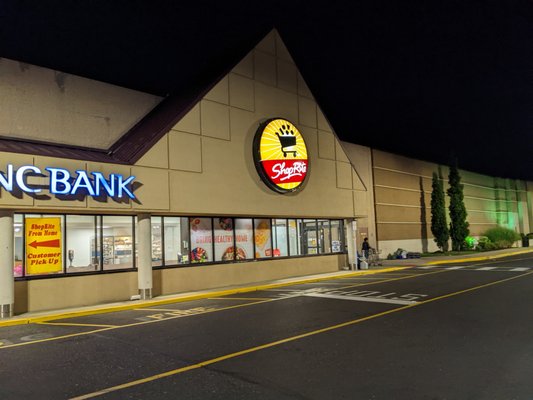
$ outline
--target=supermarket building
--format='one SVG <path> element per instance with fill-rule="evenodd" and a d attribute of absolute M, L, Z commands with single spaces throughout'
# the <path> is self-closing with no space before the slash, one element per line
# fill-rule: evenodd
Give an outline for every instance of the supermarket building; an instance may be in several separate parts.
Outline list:
<path fill-rule="evenodd" d="M 356 250 L 365 236 L 384 256 L 400 247 L 413 251 L 435 251 L 430 229 L 431 174 L 439 170 L 446 177 L 446 167 L 339 141 L 276 31 L 272 32 L 217 80 L 197 93 L 159 97 L 7 59 L 0 59 L 0 93 L 3 100 L 0 109 L 0 317 L 29 312 L 127 300 L 139 293 L 142 298 L 333 271 L 353 265 Z M 527 234 L 533 222 L 533 182 L 495 178 L 461 170 L 472 235 L 478 235 L 490 226 L 503 225 Z"/>

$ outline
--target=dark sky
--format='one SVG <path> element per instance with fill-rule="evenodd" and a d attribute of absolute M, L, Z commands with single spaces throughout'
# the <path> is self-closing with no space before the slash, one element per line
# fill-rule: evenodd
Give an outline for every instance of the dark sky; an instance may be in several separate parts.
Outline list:
<path fill-rule="evenodd" d="M 455 156 L 461 168 L 502 177 L 533 179 L 533 1 L 378 1 L 280 1 L 197 1 L 193 2 L 145 0 L 51 1 L 0 0 L 0 56 L 27 62 L 160 95 L 172 94 L 214 79 L 252 48 L 257 41 L 273 27 L 277 27 L 314 95 L 341 139 L 397 153 L 446 164 Z"/>

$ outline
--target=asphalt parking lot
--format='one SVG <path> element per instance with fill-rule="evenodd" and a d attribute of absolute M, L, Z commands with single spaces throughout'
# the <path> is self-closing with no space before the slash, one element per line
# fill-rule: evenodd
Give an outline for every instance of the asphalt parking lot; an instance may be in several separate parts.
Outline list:
<path fill-rule="evenodd" d="M 341 278 L 184 302 L 0 328 L 0 399 L 170 399 L 324 399 L 335 398 L 360 399 L 532 399 L 533 344 L 530 333 L 533 329 L 530 307 L 533 297 L 533 255 L 520 255 L 509 258 L 483 262 L 414 267 L 396 271 Z"/>

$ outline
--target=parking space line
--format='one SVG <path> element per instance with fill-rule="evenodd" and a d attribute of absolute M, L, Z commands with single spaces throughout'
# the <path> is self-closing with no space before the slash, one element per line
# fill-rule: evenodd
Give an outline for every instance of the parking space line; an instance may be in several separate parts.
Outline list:
<path fill-rule="evenodd" d="M 136 380 L 72 398 L 69 400 L 85 400 L 150 382 L 163 378 L 168 377 L 238 357 L 270 348 L 294 341 L 339 329 L 384 316 L 409 309 L 415 307 L 473 291 L 499 284 L 533 274 L 533 270 L 526 273 L 500 280 L 458 291 L 426 300 L 396 308 L 361 318 L 330 326 L 268 343 L 210 359 L 194 364 Z"/>
<path fill-rule="evenodd" d="M 511 271 L 521 272 L 526 271 L 531 269 L 527 267 L 526 267 L 520 267 L 511 269 L 509 270 Z"/>
<path fill-rule="evenodd" d="M 161 319 L 156 319 L 128 324 L 113 326 L 86 332 L 82 332 L 65 335 L 57 336 L 50 338 L 7 345 L 0 347 L 0 351 L 4 349 L 29 345 L 74 337 L 88 335 L 110 330 L 115 330 L 132 327 L 155 323 L 188 317 L 201 315 L 209 313 L 227 310 L 260 304 L 270 302 L 279 301 L 293 298 L 297 296 L 287 296 L 289 297 L 274 298 L 270 298 L 263 301 L 257 301 L 248 303 L 213 309 L 206 310 L 206 311 L 193 314 L 169 316 Z M 174 312 L 180 310 L 174 309 L 167 309 L 162 312 Z M 159 311 L 156 309 L 148 309 L 145 311 Z"/>
<path fill-rule="evenodd" d="M 95 324 L 77 323 L 73 323 L 53 322 L 37 322 L 37 324 L 42 325 L 63 326 L 85 327 L 96 327 L 109 328 L 113 328 L 117 326 L 118 325 L 99 324 Z"/>
<path fill-rule="evenodd" d="M 282 291 L 290 294 L 293 292 L 298 294 L 274 298 L 269 298 L 264 300 L 224 307 L 188 315 L 175 315 L 166 317 L 161 319 L 157 319 L 110 327 L 106 327 L 92 331 L 75 333 L 67 335 L 58 336 L 50 338 L 7 345 L 0 347 L 0 351 L 4 349 L 35 344 L 68 338 L 93 334 L 108 330 L 120 329 L 172 320 L 174 319 L 201 315 L 214 312 L 223 311 L 231 309 L 256 305 L 274 301 L 278 301 L 290 299 L 299 296 L 302 290 L 265 289 L 268 291 Z M 446 272 L 446 270 L 441 270 L 420 274 L 416 274 L 388 279 L 356 284 L 338 288 L 337 290 L 341 290 L 354 287 L 365 286 L 399 280 L 426 276 L 432 274 Z M 144 309 L 140 308 L 136 308 L 132 310 L 164 312 L 175 312 L 177 309 L 162 309 L 150 308 Z"/>

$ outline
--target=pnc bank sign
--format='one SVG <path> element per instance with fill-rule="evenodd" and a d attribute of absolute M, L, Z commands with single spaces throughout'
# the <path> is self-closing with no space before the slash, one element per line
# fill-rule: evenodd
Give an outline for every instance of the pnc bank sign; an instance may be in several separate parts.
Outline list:
<path fill-rule="evenodd" d="M 132 186 L 135 176 L 126 177 L 120 174 L 111 173 L 108 177 L 104 176 L 101 172 L 90 172 L 83 170 L 77 170 L 73 172 L 63 168 L 46 167 L 43 172 L 39 167 L 31 165 L 25 165 L 15 169 L 12 164 L 7 164 L 5 171 L 0 171 L 0 189 L 4 189 L 8 192 L 13 192 L 20 191 L 31 194 L 41 193 L 44 188 L 54 195 L 74 196 L 81 195 L 88 195 L 92 197 L 108 196 L 114 198 L 126 198 L 135 199 L 133 192 Z M 48 177 L 48 185 L 34 184 L 30 183 L 30 177 Z"/>

